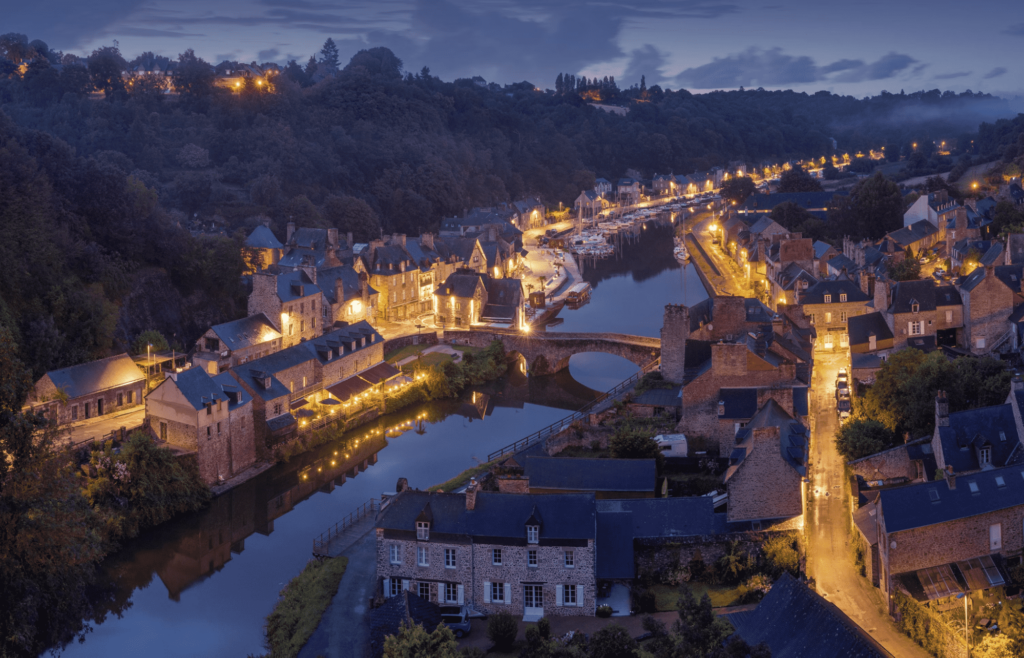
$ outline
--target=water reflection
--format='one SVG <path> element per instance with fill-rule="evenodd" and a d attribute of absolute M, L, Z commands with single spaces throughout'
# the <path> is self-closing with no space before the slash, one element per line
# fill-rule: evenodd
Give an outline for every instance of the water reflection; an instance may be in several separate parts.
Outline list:
<path fill-rule="evenodd" d="M 659 337 L 663 319 L 664 305 L 674 303 L 695 304 L 709 296 L 690 264 L 683 268 L 673 256 L 675 225 L 662 214 L 663 219 L 649 220 L 636 238 L 622 239 L 614 257 L 603 259 L 585 259 L 581 262 L 583 278 L 593 286 L 590 302 L 578 309 L 564 309 L 558 314 L 563 323 L 550 327 L 553 332 L 590 332 L 601 331 Z"/>

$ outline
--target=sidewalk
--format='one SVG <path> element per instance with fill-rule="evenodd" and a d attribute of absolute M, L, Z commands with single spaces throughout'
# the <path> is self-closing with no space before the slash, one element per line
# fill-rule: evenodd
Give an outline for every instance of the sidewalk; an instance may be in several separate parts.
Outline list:
<path fill-rule="evenodd" d="M 76 446 L 93 439 L 99 440 L 104 436 L 123 427 L 130 430 L 142 425 L 145 415 L 145 405 L 136 405 L 128 409 L 116 411 L 94 418 L 78 422 L 60 430 L 60 436 L 70 438 L 72 444 Z"/>

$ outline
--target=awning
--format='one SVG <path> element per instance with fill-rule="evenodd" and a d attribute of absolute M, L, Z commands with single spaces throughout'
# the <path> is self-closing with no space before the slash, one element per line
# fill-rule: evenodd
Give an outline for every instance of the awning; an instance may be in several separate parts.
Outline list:
<path fill-rule="evenodd" d="M 386 381 L 399 375 L 401 371 L 397 368 L 386 362 L 382 362 L 363 372 L 357 376 L 373 385 Z"/>
<path fill-rule="evenodd" d="M 963 591 L 962 586 L 958 583 L 950 564 L 935 567 L 931 567 L 914 572 L 922 587 L 926 600 L 933 600 L 952 596 Z"/>
<path fill-rule="evenodd" d="M 332 386 L 327 389 L 330 394 L 339 400 L 346 401 L 358 395 L 371 388 L 371 384 L 357 375 L 348 378 Z"/>
<path fill-rule="evenodd" d="M 290 403 L 290 409 L 294 410 L 304 406 L 308 404 L 308 400 L 304 398 L 300 398 L 295 400 Z"/>
<path fill-rule="evenodd" d="M 957 567 L 963 575 L 970 590 L 981 590 L 1004 585 L 1006 581 L 990 554 L 956 563 Z"/>

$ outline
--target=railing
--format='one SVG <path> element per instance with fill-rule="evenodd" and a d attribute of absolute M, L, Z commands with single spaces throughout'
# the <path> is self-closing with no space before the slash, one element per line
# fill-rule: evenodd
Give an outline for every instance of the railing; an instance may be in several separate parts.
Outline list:
<path fill-rule="evenodd" d="M 533 445 L 567 428 L 577 421 L 586 418 L 593 409 L 603 402 L 620 394 L 630 388 L 648 373 L 660 367 L 660 358 L 656 358 L 639 371 L 610 390 L 601 394 L 596 398 L 574 413 L 566 417 L 488 455 L 486 462 L 502 457 L 507 454 L 513 454 Z"/>
<path fill-rule="evenodd" d="M 319 536 L 313 540 L 313 556 L 329 556 L 329 548 L 332 541 L 338 538 L 367 516 L 380 512 L 382 502 L 375 498 L 371 499 L 345 517 Z"/>

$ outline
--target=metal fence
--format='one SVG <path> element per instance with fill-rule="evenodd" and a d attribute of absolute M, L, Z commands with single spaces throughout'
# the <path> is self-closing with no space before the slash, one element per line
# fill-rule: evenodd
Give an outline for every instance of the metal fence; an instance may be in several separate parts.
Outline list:
<path fill-rule="evenodd" d="M 361 520 L 380 511 L 381 507 L 381 501 L 375 498 L 371 499 L 332 526 L 318 537 L 313 540 L 313 555 L 319 557 L 330 557 L 330 543 L 343 535 Z"/>
<path fill-rule="evenodd" d="M 500 458 L 507 454 L 513 454 L 533 445 L 567 428 L 577 421 L 586 419 L 597 406 L 609 399 L 616 397 L 633 386 L 648 373 L 660 367 L 660 357 L 645 366 L 639 371 L 610 390 L 602 394 L 574 413 L 515 442 L 489 454 L 487 458 L 487 462 Z"/>

